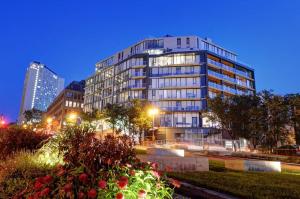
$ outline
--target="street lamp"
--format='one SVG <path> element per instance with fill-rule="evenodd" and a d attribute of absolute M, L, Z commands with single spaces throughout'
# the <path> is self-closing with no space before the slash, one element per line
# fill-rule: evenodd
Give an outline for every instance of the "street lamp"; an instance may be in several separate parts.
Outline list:
<path fill-rule="evenodd" d="M 46 120 L 48 125 L 51 125 L 52 121 L 53 123 L 53 118 L 49 117 L 50 118 L 46 118 L 48 119 Z"/>
<path fill-rule="evenodd" d="M 151 108 L 150 110 L 149 108 L 148 115 L 151 116 L 152 116 L 152 139 L 154 142 L 155 139 L 154 132 L 154 128 L 155 114 L 156 116 L 159 112 L 160 111 L 156 108 Z"/>

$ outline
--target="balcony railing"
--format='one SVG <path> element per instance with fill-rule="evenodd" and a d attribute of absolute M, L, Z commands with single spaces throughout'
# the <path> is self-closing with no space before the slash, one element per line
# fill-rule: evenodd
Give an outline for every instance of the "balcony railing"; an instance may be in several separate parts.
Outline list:
<path fill-rule="evenodd" d="M 146 76 L 146 72 L 142 72 L 141 71 L 137 72 L 134 72 L 130 73 L 130 77 L 139 77 Z"/>
<path fill-rule="evenodd" d="M 144 84 L 136 84 L 130 85 L 127 87 L 132 88 L 145 88 L 146 86 L 146 84 L 142 83 Z"/>
<path fill-rule="evenodd" d="M 223 86 L 219 84 L 212 82 L 208 82 L 208 86 L 221 90 L 223 90 Z"/>
<path fill-rule="evenodd" d="M 218 73 L 211 70 L 208 70 L 208 74 L 211 75 L 212 75 L 221 79 L 223 79 L 229 81 L 233 83 L 236 83 L 236 79 L 229 77 L 229 76 Z"/>
<path fill-rule="evenodd" d="M 229 92 L 233 94 L 234 94 L 238 93 L 235 91 L 237 90 L 230 87 L 223 85 L 223 91 L 225 91 Z"/>
<path fill-rule="evenodd" d="M 166 73 L 156 74 L 152 74 L 149 76 L 154 77 L 166 76 L 179 75 L 185 75 L 196 74 L 200 74 L 200 72 L 198 71 L 193 71 L 189 72 L 180 72 Z"/>
<path fill-rule="evenodd" d="M 176 106 L 174 107 L 163 107 L 159 108 L 162 110 L 169 111 L 200 111 L 200 106 L 192 106 L 182 107 Z"/>

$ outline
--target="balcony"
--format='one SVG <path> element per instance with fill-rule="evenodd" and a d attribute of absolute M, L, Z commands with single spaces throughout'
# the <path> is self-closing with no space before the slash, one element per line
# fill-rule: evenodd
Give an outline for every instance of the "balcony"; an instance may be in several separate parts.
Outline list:
<path fill-rule="evenodd" d="M 142 78 L 146 77 L 146 72 L 142 72 L 141 71 L 137 72 L 133 72 L 130 74 L 130 78 Z"/>
<path fill-rule="evenodd" d="M 229 76 L 218 73 L 211 70 L 208 70 L 208 74 L 216 77 L 220 79 L 228 81 L 235 84 L 236 83 L 236 79 L 229 77 Z"/>
<path fill-rule="evenodd" d="M 237 90 L 228 86 L 223 85 L 223 91 L 230 92 L 228 93 L 236 94 L 237 92 L 235 91 Z"/>
<path fill-rule="evenodd" d="M 184 107 L 177 106 L 173 107 L 162 107 L 159 109 L 166 111 L 200 111 L 200 106 L 190 106 Z"/>
<path fill-rule="evenodd" d="M 169 73 L 155 74 L 151 74 L 150 77 L 154 77 L 169 76 L 174 76 L 187 75 L 200 74 L 200 71 L 193 71 L 189 72 L 179 72 Z"/>
<path fill-rule="evenodd" d="M 207 62 L 207 63 L 218 67 L 219 68 L 229 71 L 235 73 L 236 71 L 236 69 L 234 68 L 221 63 L 210 59 L 208 57 Z"/>
<path fill-rule="evenodd" d="M 208 82 L 208 86 L 210 86 L 211 87 L 222 91 L 223 90 L 223 86 L 219 84 L 212 82 Z"/>
<path fill-rule="evenodd" d="M 128 88 L 133 89 L 145 89 L 147 85 L 144 83 L 140 84 L 137 84 L 129 85 Z"/>

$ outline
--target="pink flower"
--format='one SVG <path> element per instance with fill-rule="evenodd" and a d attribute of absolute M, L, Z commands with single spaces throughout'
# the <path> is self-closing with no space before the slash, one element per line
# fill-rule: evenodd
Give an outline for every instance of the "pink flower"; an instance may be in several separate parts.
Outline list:
<path fill-rule="evenodd" d="M 40 196 L 47 196 L 50 192 L 50 188 L 46 187 L 48 188 L 43 189 L 41 192 Z"/>
<path fill-rule="evenodd" d="M 68 183 L 64 186 L 64 190 L 66 193 L 71 192 L 71 191 L 73 187 L 74 186 L 70 183 Z"/>
<path fill-rule="evenodd" d="M 88 192 L 88 198 L 96 198 L 97 194 L 97 191 L 96 190 L 92 188 L 92 190 L 91 188 Z"/>
<path fill-rule="evenodd" d="M 50 183 L 53 179 L 54 178 L 50 175 L 46 175 L 43 179 L 44 183 L 48 183 L 46 184 Z"/>
<path fill-rule="evenodd" d="M 116 194 L 116 199 L 124 199 L 124 195 L 120 192 Z"/>
<path fill-rule="evenodd" d="M 155 171 L 158 167 L 158 163 L 154 162 L 153 163 L 152 161 L 151 166 Z"/>
<path fill-rule="evenodd" d="M 84 173 L 82 173 L 81 175 L 80 173 L 79 179 L 81 182 L 86 183 L 87 183 L 88 179 L 88 175 Z"/>
<path fill-rule="evenodd" d="M 147 198 L 146 197 L 147 194 L 145 190 L 141 189 L 142 190 L 139 190 L 138 194 L 138 198 L 141 199 Z"/>
<path fill-rule="evenodd" d="M 107 184 L 106 181 L 102 180 L 101 179 L 98 183 L 98 187 L 102 189 L 105 189 Z"/>
<path fill-rule="evenodd" d="M 36 181 L 34 185 L 34 189 L 37 190 L 41 189 L 43 186 L 44 185 L 40 182 L 38 181 Z"/>
<path fill-rule="evenodd" d="M 125 176 L 121 176 L 119 180 L 119 181 L 123 181 L 127 183 L 128 183 L 128 178 Z"/>
<path fill-rule="evenodd" d="M 158 179 L 160 179 L 161 176 L 159 172 L 157 171 L 150 171 L 151 174 Z"/>

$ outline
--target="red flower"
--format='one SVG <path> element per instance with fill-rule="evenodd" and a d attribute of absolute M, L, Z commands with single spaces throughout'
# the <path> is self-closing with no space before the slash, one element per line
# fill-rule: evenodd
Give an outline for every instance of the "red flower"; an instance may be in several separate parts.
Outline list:
<path fill-rule="evenodd" d="M 39 198 L 40 198 L 41 192 L 36 192 L 33 197 L 34 199 Z"/>
<path fill-rule="evenodd" d="M 88 198 L 96 198 L 97 194 L 97 191 L 94 189 L 90 189 L 88 192 Z"/>
<path fill-rule="evenodd" d="M 80 191 L 78 194 L 78 198 L 81 199 L 83 199 L 85 195 L 84 192 Z"/>
<path fill-rule="evenodd" d="M 87 183 L 88 179 L 88 175 L 84 173 L 82 173 L 81 175 L 80 173 L 79 179 L 81 182 L 86 183 Z"/>
<path fill-rule="evenodd" d="M 78 198 L 81 199 L 83 199 L 85 195 L 83 192 L 79 192 L 78 194 Z"/>
<path fill-rule="evenodd" d="M 47 196 L 50 192 L 50 188 L 46 187 L 48 188 L 43 189 L 41 192 L 40 196 Z"/>
<path fill-rule="evenodd" d="M 102 189 L 105 189 L 107 184 L 105 180 L 100 180 L 98 183 L 98 187 Z"/>
<path fill-rule="evenodd" d="M 117 183 L 119 188 L 122 189 L 123 189 L 127 186 L 128 182 L 128 178 L 125 176 L 121 176 Z"/>
<path fill-rule="evenodd" d="M 124 195 L 120 192 L 116 194 L 116 199 L 124 199 Z"/>
<path fill-rule="evenodd" d="M 128 178 L 125 176 L 121 176 L 119 180 L 119 181 L 123 181 L 128 183 Z"/>
<path fill-rule="evenodd" d="M 41 189 L 43 185 L 41 182 L 37 181 L 36 181 L 34 185 L 34 189 L 37 190 Z"/>
<path fill-rule="evenodd" d="M 173 184 L 174 187 L 179 188 L 181 185 L 180 181 L 176 180 L 171 178 L 170 180 L 171 184 Z"/>
<path fill-rule="evenodd" d="M 43 179 L 44 183 L 48 183 L 46 184 L 50 183 L 53 179 L 54 178 L 50 175 L 46 175 Z"/>
<path fill-rule="evenodd" d="M 172 170 L 173 170 L 171 166 L 166 166 L 165 168 L 166 172 L 172 172 Z"/>
<path fill-rule="evenodd" d="M 42 177 L 40 177 L 36 179 L 36 181 L 41 183 L 44 184 L 44 178 Z"/>
<path fill-rule="evenodd" d="M 130 170 L 129 173 L 132 177 L 133 176 L 135 175 L 135 171 L 134 170 Z"/>
<path fill-rule="evenodd" d="M 118 181 L 118 183 L 117 183 L 119 188 L 122 189 L 123 189 L 127 186 L 128 182 L 124 181 Z"/>
<path fill-rule="evenodd" d="M 73 187 L 74 186 L 70 183 L 69 183 L 64 186 L 64 190 L 66 193 L 71 192 L 71 191 Z"/>
<path fill-rule="evenodd" d="M 141 189 L 142 190 L 139 190 L 138 194 L 138 198 L 141 199 L 147 198 L 146 197 L 147 194 L 145 190 Z"/>
<path fill-rule="evenodd" d="M 26 199 L 34 199 L 34 197 L 35 196 L 31 195 Z"/>

